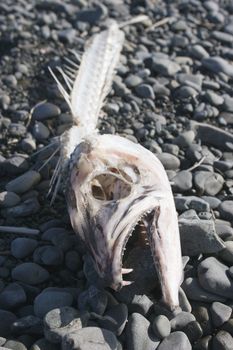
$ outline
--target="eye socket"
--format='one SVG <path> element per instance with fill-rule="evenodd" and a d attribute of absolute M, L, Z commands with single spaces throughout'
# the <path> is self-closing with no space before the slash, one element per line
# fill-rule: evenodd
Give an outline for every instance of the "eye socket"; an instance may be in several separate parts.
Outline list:
<path fill-rule="evenodd" d="M 128 177 L 126 174 L 127 178 L 125 181 L 121 170 L 120 174 L 118 170 L 117 174 L 115 171 L 116 175 L 115 175 L 111 173 L 106 173 L 98 175 L 93 179 L 92 178 L 91 187 L 93 197 L 99 200 L 106 200 L 104 201 L 116 200 L 121 199 L 126 197 L 130 194 L 131 190 L 131 185 L 128 181 Z"/>

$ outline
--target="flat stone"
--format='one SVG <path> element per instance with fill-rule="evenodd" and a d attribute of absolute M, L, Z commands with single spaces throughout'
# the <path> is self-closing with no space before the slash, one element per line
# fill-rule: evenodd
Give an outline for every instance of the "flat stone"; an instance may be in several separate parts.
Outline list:
<path fill-rule="evenodd" d="M 177 80 L 180 84 L 188 86 L 196 90 L 196 91 L 200 91 L 201 89 L 202 84 L 203 76 L 199 74 L 192 74 L 180 73 L 178 74 L 177 75 Z"/>
<path fill-rule="evenodd" d="M 0 309 L 0 333 L 2 337 L 7 337 L 11 336 L 11 327 L 13 323 L 14 322 L 15 322 L 17 318 L 13 312 L 12 314 L 12 312 Z"/>
<path fill-rule="evenodd" d="M 209 257 L 204 260 L 199 264 L 198 269 L 198 278 L 199 282 L 203 288 L 209 292 L 231 299 L 233 298 L 233 281 L 228 276 L 228 267 L 220 262 L 214 257 Z"/>
<path fill-rule="evenodd" d="M 213 302 L 210 309 L 211 316 L 213 324 L 215 328 L 219 328 L 221 326 L 230 319 L 232 312 L 232 308 L 229 306 L 219 302 Z"/>
<path fill-rule="evenodd" d="M 215 209 L 218 208 L 219 204 L 220 205 L 221 202 L 222 201 L 217 198 L 213 196 L 202 196 L 202 199 L 208 203 L 209 203 L 211 209 Z"/>
<path fill-rule="evenodd" d="M 177 197 L 174 198 L 177 210 L 182 211 L 193 209 L 194 210 L 197 212 L 208 211 L 210 211 L 210 208 L 209 203 L 208 203 L 204 200 L 201 198 L 194 196 L 184 196 L 186 197 L 181 196 Z"/>
<path fill-rule="evenodd" d="M 171 318 L 170 324 L 171 322 L 171 327 L 172 331 L 179 331 L 181 330 L 188 324 L 192 321 L 195 321 L 195 318 L 191 313 L 182 311 L 178 314 L 172 319 Z"/>
<path fill-rule="evenodd" d="M 0 308 L 6 310 L 13 310 L 15 309 L 26 302 L 27 298 L 24 290 L 19 284 L 15 283 L 9 283 L 0 293 Z"/>
<path fill-rule="evenodd" d="M 136 86 L 135 90 L 138 96 L 142 98 L 149 98 L 154 99 L 155 97 L 154 91 L 152 87 L 150 85 L 146 84 L 143 84 Z"/>
<path fill-rule="evenodd" d="M 28 191 L 34 186 L 39 183 L 41 179 L 41 175 L 37 171 L 31 170 L 29 170 L 29 171 L 11 181 L 6 185 L 6 190 L 14 192 L 18 194 L 21 194 Z"/>
<path fill-rule="evenodd" d="M 159 339 L 163 339 L 167 337 L 171 332 L 171 326 L 170 322 L 167 317 L 163 315 L 159 315 L 158 317 L 157 315 L 153 321 L 152 328 L 155 334 L 158 338 Z"/>
<path fill-rule="evenodd" d="M 146 316 L 153 304 L 153 303 L 150 298 L 147 295 L 143 294 L 136 295 L 138 294 L 134 295 L 132 299 L 128 305 L 129 311 L 131 313 L 139 313 L 144 316 Z"/>
<path fill-rule="evenodd" d="M 5 208 L 12 207 L 18 204 L 21 200 L 19 196 L 15 193 L 10 191 L 5 191 L 0 193 L 0 207 Z"/>
<path fill-rule="evenodd" d="M 174 76 L 177 72 L 181 70 L 181 68 L 179 64 L 168 59 L 162 58 L 164 59 L 156 57 L 153 62 L 152 69 L 157 73 L 167 76 Z"/>
<path fill-rule="evenodd" d="M 167 153 L 162 153 L 157 155 L 158 158 L 161 162 L 166 170 L 177 170 L 180 166 L 180 162 L 179 158 L 174 155 Z"/>
<path fill-rule="evenodd" d="M 208 102 L 212 105 L 215 106 L 219 106 L 223 104 L 224 100 L 225 99 L 221 96 L 212 91 L 210 91 L 208 90 L 205 94 L 204 96 L 207 101 Z"/>
<path fill-rule="evenodd" d="M 26 200 L 20 204 L 16 206 L 9 208 L 4 209 L 2 210 L 2 214 L 6 217 L 16 218 L 25 217 L 29 216 L 36 213 L 40 210 L 40 205 L 36 197 L 33 197 Z"/>
<path fill-rule="evenodd" d="M 73 301 L 73 296 L 69 293 L 65 291 L 59 290 L 55 290 L 50 291 L 43 291 L 35 298 L 34 303 L 34 312 L 36 316 L 42 318 L 50 311 L 54 309 L 66 306 L 71 306 Z"/>
<path fill-rule="evenodd" d="M 187 191 L 191 189 L 192 187 L 192 173 L 188 171 L 184 170 L 179 172 L 178 172 L 176 176 L 171 178 L 170 179 L 172 183 L 172 186 L 175 192 L 182 193 Z"/>
<path fill-rule="evenodd" d="M 158 350 L 191 350 L 192 348 L 192 347 L 188 338 L 185 333 L 178 331 L 172 333 L 159 344 Z"/>
<path fill-rule="evenodd" d="M 14 175 L 15 176 L 21 174 L 29 169 L 29 164 L 27 160 L 23 157 L 18 155 L 14 156 L 13 156 L 5 160 L 3 164 L 5 172 L 10 175 Z"/>
<path fill-rule="evenodd" d="M 232 350 L 233 346 L 233 338 L 228 332 L 221 330 L 213 337 L 212 346 L 212 350 Z"/>
<path fill-rule="evenodd" d="M 154 335 L 149 332 L 150 323 L 146 318 L 141 315 L 137 313 L 134 313 L 129 317 L 128 322 L 126 328 L 126 337 L 127 349 L 130 350 L 154 350 L 158 347 L 159 343 L 159 339 Z"/>
<path fill-rule="evenodd" d="M 225 200 L 219 205 L 218 209 L 222 219 L 228 220 L 231 221 L 233 220 L 233 200 Z"/>
<path fill-rule="evenodd" d="M 89 319 L 88 313 L 81 313 L 77 310 L 73 308 L 68 306 L 56 308 L 46 313 L 44 320 L 44 333 L 47 340 L 55 344 L 60 343 L 65 336 L 71 333 L 74 333 L 82 328 L 87 326 L 88 317 Z"/>
<path fill-rule="evenodd" d="M 182 285 L 182 287 L 186 294 L 189 299 L 195 301 L 202 301 L 208 303 L 210 303 L 214 301 L 223 301 L 226 299 L 225 298 L 210 292 L 209 292 L 202 288 L 196 277 L 190 277 L 186 278 Z"/>
<path fill-rule="evenodd" d="M 44 282 L 48 280 L 50 275 L 49 274 L 47 270 L 37 264 L 30 262 L 26 262 L 16 266 L 12 271 L 12 279 L 31 285 L 36 285 Z"/>
<path fill-rule="evenodd" d="M 197 44 L 195 45 L 189 46 L 188 49 L 191 56 L 199 60 L 201 60 L 209 57 L 209 55 L 207 51 L 205 50 L 203 46 Z"/>
<path fill-rule="evenodd" d="M 63 338 L 62 345 L 62 350 L 73 350 L 78 349 L 83 350 L 87 349 L 109 350 L 118 350 L 118 342 L 116 336 L 112 332 L 105 329 L 94 327 L 87 327 L 76 331 L 75 333 L 71 333 L 67 335 Z"/>
<path fill-rule="evenodd" d="M 194 174 L 194 183 L 197 190 L 200 194 L 205 194 L 213 196 L 220 192 L 223 186 L 224 182 L 224 178 L 219 174 L 206 171 L 196 171 Z"/>
<path fill-rule="evenodd" d="M 17 340 L 7 340 L 5 344 L 4 345 L 4 349 L 20 350 L 27 350 L 26 346 L 21 342 Z"/>
<path fill-rule="evenodd" d="M 214 73 L 223 73 L 230 77 L 231 79 L 233 76 L 233 67 L 229 62 L 222 58 L 217 56 L 212 56 L 214 57 L 204 58 L 202 61 L 202 63 L 203 67 Z"/>
<path fill-rule="evenodd" d="M 215 224 L 213 220 L 187 219 L 179 219 L 179 227 L 181 242 L 182 251 L 183 255 L 193 256 L 198 255 L 204 253 L 204 254 L 215 253 L 221 251 L 225 247 L 223 241 L 217 236 L 215 228 Z"/>
<path fill-rule="evenodd" d="M 33 253 L 33 252 L 38 245 L 38 241 L 34 239 L 28 238 L 21 237 L 14 239 L 11 243 L 11 253 L 14 257 L 18 259 L 22 259 L 28 256 Z"/>
<path fill-rule="evenodd" d="M 43 102 L 45 103 L 38 104 L 34 109 L 32 114 L 32 118 L 35 120 L 43 121 L 44 120 L 56 117 L 61 113 L 60 108 L 55 105 L 49 102 Z"/>

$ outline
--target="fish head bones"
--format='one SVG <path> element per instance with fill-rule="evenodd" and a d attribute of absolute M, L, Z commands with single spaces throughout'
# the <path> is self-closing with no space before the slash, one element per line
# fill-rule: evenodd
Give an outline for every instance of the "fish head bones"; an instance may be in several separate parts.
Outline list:
<path fill-rule="evenodd" d="M 79 144 L 71 156 L 70 165 L 69 183 L 66 190 L 66 196 L 70 218 L 75 232 L 81 237 L 88 249 L 94 261 L 96 269 L 106 286 L 110 286 L 116 290 L 131 283 L 123 280 L 123 276 L 132 270 L 124 269 L 122 261 L 126 246 L 130 236 L 134 234 L 134 230 L 139 220 L 144 227 L 150 247 L 153 258 L 160 280 L 163 298 L 164 302 L 172 309 L 178 305 L 178 291 L 182 278 L 182 265 L 178 225 L 176 212 L 170 185 L 165 171 L 162 165 L 155 155 L 140 145 L 116 135 L 99 135 L 85 139 Z"/>

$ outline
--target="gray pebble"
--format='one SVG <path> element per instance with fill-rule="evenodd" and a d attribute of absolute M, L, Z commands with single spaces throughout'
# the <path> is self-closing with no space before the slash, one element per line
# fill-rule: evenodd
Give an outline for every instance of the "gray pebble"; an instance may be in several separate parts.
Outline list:
<path fill-rule="evenodd" d="M 33 128 L 33 134 L 36 140 L 41 141 L 49 138 L 50 133 L 49 129 L 43 123 L 38 121 L 39 122 L 36 122 Z"/>
<path fill-rule="evenodd" d="M 137 75 L 132 75 L 134 74 L 130 75 L 124 80 L 126 81 L 124 81 L 127 86 L 127 87 L 132 88 L 137 86 L 141 84 L 142 82 L 142 78 Z"/>
<path fill-rule="evenodd" d="M 71 333 L 67 335 L 63 338 L 62 345 L 62 350 L 73 350 L 78 349 L 83 350 L 92 348 L 98 350 L 118 350 L 118 342 L 116 336 L 110 331 L 103 329 L 95 327 L 87 327 L 76 331 L 75 333 Z"/>
<path fill-rule="evenodd" d="M 152 69 L 157 73 L 167 76 L 174 76 L 177 72 L 181 70 L 181 68 L 179 64 L 168 59 L 163 58 L 159 58 L 155 57 L 153 62 Z"/>
<path fill-rule="evenodd" d="M 35 249 L 38 245 L 38 241 L 34 239 L 28 238 L 21 237 L 14 239 L 11 243 L 11 253 L 14 257 L 18 259 L 22 259 L 30 255 Z"/>
<path fill-rule="evenodd" d="M 66 28 L 68 29 L 65 29 L 58 31 L 58 35 L 59 39 L 65 43 L 67 43 L 72 44 L 74 41 L 77 34 L 75 29 L 71 28 Z"/>
<path fill-rule="evenodd" d="M 19 284 L 15 283 L 9 283 L 0 293 L 0 308 L 6 310 L 13 310 L 26 302 L 26 295 L 24 290 Z"/>
<path fill-rule="evenodd" d="M 230 319 L 232 312 L 232 308 L 227 305 L 224 304 L 219 302 L 213 302 L 210 308 L 210 311 L 213 324 L 215 328 L 217 328 L 221 326 Z"/>
<path fill-rule="evenodd" d="M 224 32 L 218 31 L 217 32 L 216 30 L 211 33 L 211 36 L 217 40 L 218 40 L 223 43 L 228 44 L 232 44 L 233 42 L 233 35 Z"/>
<path fill-rule="evenodd" d="M 42 338 L 38 340 L 31 346 L 30 350 L 58 350 L 57 348 L 57 344 L 52 344 L 52 343 L 47 341 L 45 338 Z"/>
<path fill-rule="evenodd" d="M 7 340 L 5 344 L 4 343 L 4 347 L 5 349 L 18 350 L 27 350 L 26 346 L 21 342 L 17 340 Z"/>
<path fill-rule="evenodd" d="M 36 285 L 44 282 L 48 280 L 49 278 L 49 274 L 47 270 L 37 264 L 31 262 L 27 262 L 19 265 L 15 267 L 12 271 L 12 278 L 21 282 L 31 285 Z"/>
<path fill-rule="evenodd" d="M 211 253 L 215 253 L 221 251 L 225 247 L 223 241 L 217 236 L 215 228 L 215 224 L 213 220 L 205 220 L 195 219 L 191 220 L 187 219 L 180 219 L 179 222 L 180 237 L 181 239 L 182 253 L 185 255 L 194 256 L 203 253 L 207 254 Z"/>
<path fill-rule="evenodd" d="M 103 291 L 99 289 L 92 285 L 87 289 L 87 290 L 81 293 L 80 294 L 78 298 L 78 304 L 80 311 L 85 310 L 88 308 L 92 311 L 96 313 L 96 314 L 103 315 L 107 306 L 108 298 L 107 294 Z"/>
<path fill-rule="evenodd" d="M 202 287 L 209 292 L 217 294 L 224 297 L 232 299 L 233 297 L 233 280 L 229 279 L 227 271 L 228 267 L 221 263 L 214 257 L 209 257 L 204 260 L 199 264 L 198 269 L 198 279 Z"/>
<path fill-rule="evenodd" d="M 209 203 L 211 209 L 215 209 L 219 207 L 217 206 L 219 206 L 221 202 L 218 198 L 211 196 L 202 196 L 202 199 L 206 201 L 208 203 Z"/>
<path fill-rule="evenodd" d="M 16 193 L 9 191 L 5 191 L 0 193 L 0 207 L 5 208 L 12 207 L 20 203 L 20 198 Z"/>
<path fill-rule="evenodd" d="M 146 316 L 153 304 L 153 303 L 150 298 L 146 295 L 145 294 L 141 294 L 139 295 L 135 295 L 128 305 L 128 306 L 130 313 L 139 313 L 144 316 Z"/>
<path fill-rule="evenodd" d="M 195 44 L 197 45 L 193 45 L 188 48 L 189 52 L 190 53 L 192 57 L 197 58 L 199 60 L 201 60 L 205 58 L 208 58 L 209 56 L 208 52 L 205 50 L 203 46 L 199 45 Z"/>
<path fill-rule="evenodd" d="M 225 247 L 226 248 L 221 251 L 220 251 L 218 256 L 225 262 L 231 265 L 233 265 L 233 241 L 225 241 L 224 243 Z"/>
<path fill-rule="evenodd" d="M 228 332 L 221 330 L 213 337 L 212 346 L 212 350 L 232 350 L 233 346 L 233 338 Z"/>
<path fill-rule="evenodd" d="M 182 197 L 184 196 L 174 197 L 177 210 L 182 211 L 192 209 L 198 212 L 206 211 L 210 211 L 210 208 L 209 203 L 208 203 L 201 198 L 194 196 L 190 196 Z"/>
<path fill-rule="evenodd" d="M 81 267 L 82 263 L 81 258 L 77 251 L 73 250 L 71 250 L 67 252 L 65 256 L 65 261 L 66 267 L 72 271 L 78 271 Z"/>
<path fill-rule="evenodd" d="M 225 200 L 219 205 L 218 209 L 222 219 L 228 220 L 232 221 L 233 219 L 233 200 Z"/>
<path fill-rule="evenodd" d="M 152 328 L 156 336 L 160 339 L 166 338 L 171 332 L 171 326 L 170 322 L 167 317 L 163 315 L 158 315 L 160 316 L 155 317 L 154 322 L 153 320 Z"/>
<path fill-rule="evenodd" d="M 21 137 L 25 135 L 27 130 L 25 126 L 19 123 L 11 123 L 9 126 L 8 130 L 9 134 L 13 136 L 17 136 Z"/>
<path fill-rule="evenodd" d="M 29 334 L 34 335 L 43 335 L 43 323 L 41 319 L 33 315 L 29 315 L 20 318 L 12 324 L 11 329 L 12 327 L 12 332 L 15 334 L 25 334 L 25 333 L 29 335 Z"/>
<path fill-rule="evenodd" d="M 230 319 L 226 322 L 223 324 L 221 328 L 226 331 L 229 332 L 233 337 L 233 318 Z"/>
<path fill-rule="evenodd" d="M 216 294 L 215 294 L 210 291 L 209 292 L 202 288 L 196 277 L 189 277 L 184 280 L 182 287 L 186 294 L 189 299 L 195 301 L 201 301 L 205 302 L 210 303 L 214 301 L 223 301 L 226 299 Z"/>
<path fill-rule="evenodd" d="M 149 98 L 154 99 L 155 97 L 153 89 L 150 85 L 146 84 L 142 84 L 137 86 L 136 86 L 135 90 L 137 95 L 142 98 Z"/>
<path fill-rule="evenodd" d="M 28 191 L 34 186 L 40 182 L 41 176 L 38 172 L 33 170 L 29 170 L 29 171 L 18 177 L 9 182 L 8 183 L 6 186 L 6 190 L 14 192 L 18 194 L 21 194 L 27 191 Z"/>
<path fill-rule="evenodd" d="M 20 144 L 21 149 L 27 153 L 30 153 L 36 150 L 36 144 L 35 140 L 31 137 L 27 137 L 23 139 L 22 140 Z"/>
<path fill-rule="evenodd" d="M 182 330 L 187 336 L 190 342 L 193 343 L 199 339 L 203 334 L 202 328 L 201 328 L 200 324 L 196 321 L 191 321 L 190 323 L 185 326 Z"/>
<path fill-rule="evenodd" d="M 196 342 L 193 348 L 193 350 L 211 350 L 210 345 L 212 340 L 212 336 L 208 335 L 208 336 L 203 337 Z"/>
<path fill-rule="evenodd" d="M 162 153 L 157 155 L 158 158 L 161 162 L 166 170 L 177 170 L 180 166 L 180 162 L 179 158 L 171 154 L 167 153 Z"/>
<path fill-rule="evenodd" d="M 188 338 L 185 333 L 178 331 L 172 333 L 159 344 L 158 350 L 191 350 L 192 348 Z"/>
<path fill-rule="evenodd" d="M 126 328 L 126 335 L 127 349 L 130 350 L 154 350 L 158 347 L 159 343 L 159 339 L 153 335 L 149 333 L 150 322 L 144 317 L 138 313 L 134 313 L 129 317 L 128 322 Z"/>
<path fill-rule="evenodd" d="M 189 86 L 180 86 L 182 87 L 178 88 L 175 94 L 175 96 L 179 99 L 184 100 L 182 99 L 187 99 L 192 97 L 193 98 L 197 96 L 198 94 L 198 92 L 193 88 Z"/>
<path fill-rule="evenodd" d="M 13 218 L 24 217 L 29 216 L 36 213 L 40 210 L 40 205 L 37 199 L 38 198 L 33 197 L 26 200 L 20 204 L 11 208 L 3 209 L 5 210 L 1 213 L 5 216 L 8 217 L 15 217 Z"/>
<path fill-rule="evenodd" d="M 61 249 L 57 247 L 51 246 L 47 245 L 49 246 L 42 246 L 37 248 L 34 252 L 33 257 L 33 261 L 36 263 L 49 266 L 57 265 L 61 265 L 63 261 L 63 253 Z"/>
<path fill-rule="evenodd" d="M 179 305 L 182 311 L 185 311 L 191 313 L 192 309 L 192 307 L 186 295 L 186 294 L 182 288 L 180 286 L 179 291 Z M 183 263 L 184 268 L 188 262 L 188 260 L 186 264 Z M 183 259 L 185 257 L 182 257 L 182 261 Z M 188 259 L 189 261 L 189 256 Z"/>
<path fill-rule="evenodd" d="M 192 187 L 192 173 L 188 171 L 184 170 L 179 172 L 178 172 L 176 176 L 171 178 L 170 179 L 172 183 L 172 186 L 175 192 L 182 193 L 187 191 L 191 189 Z"/>
<path fill-rule="evenodd" d="M 174 143 L 178 145 L 183 148 L 185 148 L 191 145 L 195 138 L 195 134 L 193 130 L 189 130 L 182 133 L 173 140 L 173 144 Z"/>
<path fill-rule="evenodd" d="M 211 105 L 216 106 L 222 105 L 224 101 L 223 97 L 219 95 L 212 91 L 207 91 L 205 94 L 205 98 Z"/>
<path fill-rule="evenodd" d="M 57 116 L 61 113 L 60 108 L 55 105 L 51 103 L 47 102 L 44 102 L 44 103 L 39 104 L 35 107 L 33 111 L 32 118 L 36 120 L 41 121 L 48 119 L 53 118 Z"/>
<path fill-rule="evenodd" d="M 17 318 L 12 312 L 0 309 L 0 333 L 2 337 L 6 337 L 11 336 L 11 327 L 14 321 L 15 322 Z"/>
<path fill-rule="evenodd" d="M 41 318 L 43 318 L 47 313 L 48 312 L 56 308 L 58 308 L 66 306 L 71 306 L 73 301 L 73 296 L 69 293 L 65 291 L 61 290 L 50 290 L 46 291 L 47 290 L 43 291 L 35 298 L 34 303 L 34 311 L 35 315 Z"/>
<path fill-rule="evenodd" d="M 68 306 L 56 308 L 46 313 L 44 320 L 44 333 L 47 340 L 53 343 L 60 343 L 64 337 L 70 333 L 74 333 L 80 329 L 87 326 L 88 317 L 87 313 L 80 314 L 77 310 L 73 308 Z"/>
<path fill-rule="evenodd" d="M 128 319 L 128 309 L 126 305 L 122 303 L 119 304 L 112 307 L 106 311 L 103 318 L 98 321 L 99 326 L 102 328 L 110 330 L 118 336 L 121 335 L 125 327 L 126 323 Z M 115 322 L 109 322 L 109 320 L 113 320 Z"/>
<path fill-rule="evenodd" d="M 25 158 L 21 156 L 17 155 L 18 156 L 13 156 L 5 160 L 3 165 L 5 170 L 7 174 L 16 176 L 17 175 L 21 174 L 29 169 L 29 164 Z"/>
<path fill-rule="evenodd" d="M 231 97 L 228 95 L 224 95 L 224 102 L 223 107 L 224 111 L 229 112 L 233 112 L 233 97 Z"/>
<path fill-rule="evenodd" d="M 222 58 L 217 56 L 212 56 L 214 57 L 204 58 L 202 61 L 202 63 L 203 67 L 215 73 L 223 73 L 232 78 L 233 76 L 233 69 L 232 65 Z"/>
<path fill-rule="evenodd" d="M 224 178 L 219 174 L 206 171 L 196 171 L 194 174 L 194 183 L 197 190 L 200 194 L 204 194 L 204 193 L 208 195 L 213 196 L 220 192 L 223 186 L 224 182 Z"/>
<path fill-rule="evenodd" d="M 179 331 L 183 329 L 186 325 L 192 321 L 195 321 L 195 318 L 191 313 L 182 311 L 178 314 L 170 321 L 171 325 L 171 329 L 174 331 Z"/>

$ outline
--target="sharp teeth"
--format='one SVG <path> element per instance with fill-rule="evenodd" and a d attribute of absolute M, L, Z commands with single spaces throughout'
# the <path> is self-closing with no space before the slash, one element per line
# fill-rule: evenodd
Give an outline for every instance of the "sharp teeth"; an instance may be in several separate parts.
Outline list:
<path fill-rule="evenodd" d="M 130 285 L 135 282 L 133 281 L 122 281 L 122 285 L 125 286 L 126 286 Z"/>
<path fill-rule="evenodd" d="M 132 272 L 134 270 L 131 268 L 122 268 L 122 274 L 127 274 Z"/>

